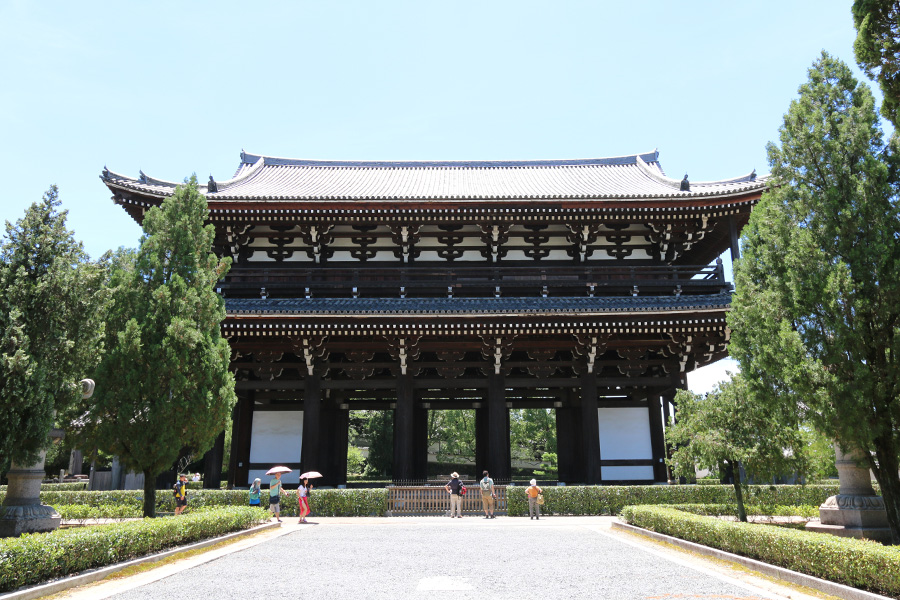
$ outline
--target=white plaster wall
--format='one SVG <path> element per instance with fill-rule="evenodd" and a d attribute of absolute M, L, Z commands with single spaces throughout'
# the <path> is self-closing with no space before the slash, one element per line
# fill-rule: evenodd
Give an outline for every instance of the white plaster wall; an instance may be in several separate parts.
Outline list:
<path fill-rule="evenodd" d="M 598 408 L 600 450 L 602 460 L 623 460 L 652 459 L 652 451 L 648 411 L 646 407 L 623 407 L 619 408 Z M 602 467 L 602 480 L 653 480 L 653 466 L 620 466 L 618 467 Z"/>
<path fill-rule="evenodd" d="M 272 466 L 289 462 L 299 462 L 301 458 L 303 418 L 303 411 L 255 411 L 252 418 L 250 463 L 272 463 Z"/>

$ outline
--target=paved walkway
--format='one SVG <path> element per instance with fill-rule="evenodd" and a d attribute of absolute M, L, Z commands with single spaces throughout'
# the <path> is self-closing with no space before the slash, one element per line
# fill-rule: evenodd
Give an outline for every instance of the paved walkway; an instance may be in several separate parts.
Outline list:
<path fill-rule="evenodd" d="M 54 597 L 70 600 L 189 598 L 193 600 L 245 599 L 250 597 L 322 599 L 337 598 L 379 599 L 384 598 L 523 599 L 733 599 L 790 598 L 797 600 L 825 597 L 774 583 L 741 569 L 735 569 L 631 534 L 609 530 L 612 517 L 554 517 L 537 520 L 501 517 L 491 520 L 475 517 L 456 519 L 433 517 L 425 518 L 318 518 L 314 524 L 300 525 L 288 518 L 284 527 L 236 544 L 126 579 L 89 586 Z"/>

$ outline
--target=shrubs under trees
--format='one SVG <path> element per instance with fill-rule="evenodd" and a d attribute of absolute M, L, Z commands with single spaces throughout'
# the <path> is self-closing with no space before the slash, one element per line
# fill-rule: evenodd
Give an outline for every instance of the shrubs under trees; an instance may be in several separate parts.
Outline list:
<path fill-rule="evenodd" d="M 50 533 L 34 534 L 0 540 L 0 592 L 6 592 L 17 588 L 147 555 L 177 546 L 248 528 L 268 520 L 268 513 L 258 508 L 244 507 L 227 507 L 193 513 L 178 518 L 154 519 L 84 528 L 58 530 Z"/>
<path fill-rule="evenodd" d="M 720 520 L 715 518 L 690 514 L 669 507 L 655 506 L 627 506 L 619 516 L 630 524 L 653 531 L 762 561 L 788 569 L 850 586 L 896 597 L 900 594 L 900 548 L 884 546 L 876 542 L 844 538 L 804 531 Z"/>

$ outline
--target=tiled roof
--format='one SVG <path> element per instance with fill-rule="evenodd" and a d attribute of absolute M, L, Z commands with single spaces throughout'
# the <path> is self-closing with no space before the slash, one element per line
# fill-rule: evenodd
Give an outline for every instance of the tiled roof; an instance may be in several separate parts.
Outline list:
<path fill-rule="evenodd" d="M 337 161 L 286 159 L 241 153 L 242 161 L 233 179 L 217 182 L 217 191 L 210 193 L 205 184 L 200 186 L 210 201 L 384 200 L 579 199 L 646 199 L 726 196 L 761 190 L 766 187 L 765 177 L 756 178 L 755 173 L 733 179 L 709 182 L 690 182 L 690 191 L 680 191 L 681 180 L 667 178 L 658 161 L 658 152 L 610 158 L 566 160 L 397 162 L 385 161 Z M 159 196 L 171 195 L 177 183 L 144 176 L 134 179 L 104 169 L 101 177 L 108 186 Z"/>
<path fill-rule="evenodd" d="M 253 316 L 326 315 L 330 316 L 353 315 L 408 315 L 412 316 L 433 315 L 571 315 L 584 316 L 619 313 L 661 312 L 728 308 L 732 294 L 726 292 L 712 295 L 612 297 L 598 297 L 458 298 L 329 298 L 251 299 L 225 298 L 226 310 L 229 317 Z"/>

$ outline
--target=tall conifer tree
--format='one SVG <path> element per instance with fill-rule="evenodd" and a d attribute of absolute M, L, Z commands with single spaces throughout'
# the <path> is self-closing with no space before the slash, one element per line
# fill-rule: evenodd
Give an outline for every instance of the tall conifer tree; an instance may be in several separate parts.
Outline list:
<path fill-rule="evenodd" d="M 80 243 L 66 227 L 66 211 L 59 211 L 60 203 L 56 186 L 52 186 L 40 203 L 31 204 L 23 218 L 14 224 L 6 223 L 6 237 L 0 247 L 0 394 L 0 464 L 12 460 L 24 466 L 33 463 L 49 442 L 48 433 L 55 420 L 64 418 L 63 413 L 79 402 L 81 391 L 79 380 L 87 376 L 96 363 L 103 330 L 101 309 L 105 296 L 102 290 L 103 268 L 90 262 Z"/>
<path fill-rule="evenodd" d="M 808 420 L 847 450 L 861 453 L 880 484 L 895 542 L 900 542 L 900 275 L 900 164 L 896 146 L 884 144 L 874 99 L 867 85 L 858 83 L 846 65 L 824 53 L 809 70 L 809 81 L 800 87 L 799 98 L 792 102 L 780 130 L 780 145 L 768 144 L 772 181 L 743 232 L 744 257 L 736 264 L 736 293 L 728 323 L 733 331 L 731 348 L 758 402 L 791 402 L 804 421 Z"/>
<path fill-rule="evenodd" d="M 144 515 L 155 515 L 155 482 L 157 475 L 170 468 L 185 448 L 197 454 L 206 451 L 225 427 L 236 399 L 233 376 L 229 370 L 230 348 L 220 334 L 220 324 L 225 316 L 224 301 L 215 293 L 215 285 L 230 268 L 230 259 L 218 259 L 211 251 L 215 227 L 204 224 L 209 214 L 206 201 L 199 191 L 194 176 L 158 207 L 147 211 L 143 225 L 145 231 L 133 263 L 112 274 L 113 298 L 108 316 L 108 350 L 99 369 L 94 406 L 90 414 L 101 448 L 118 456 L 125 466 L 144 475 Z"/>

